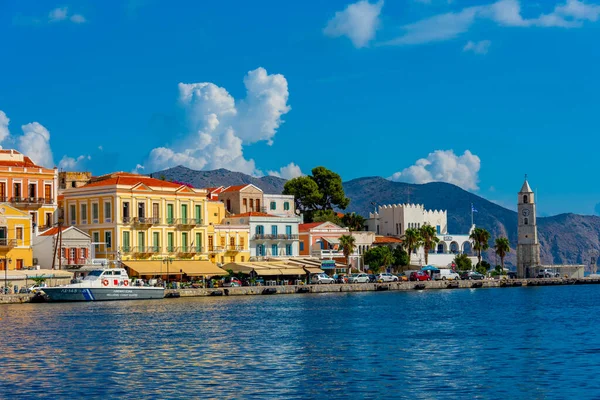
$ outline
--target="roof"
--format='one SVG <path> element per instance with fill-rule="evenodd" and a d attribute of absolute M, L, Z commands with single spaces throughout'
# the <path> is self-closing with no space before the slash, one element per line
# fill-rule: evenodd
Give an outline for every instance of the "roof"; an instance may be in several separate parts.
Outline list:
<path fill-rule="evenodd" d="M 533 192 L 529 185 L 527 180 L 525 180 L 522 187 L 520 191 L 520 193 L 533 193 Z"/>
<path fill-rule="evenodd" d="M 389 236 L 376 236 L 375 241 L 374 240 L 373 244 L 379 244 L 396 243 L 400 243 L 404 242 L 400 239 L 395 237 Z"/>
<path fill-rule="evenodd" d="M 224 192 L 231 192 L 240 191 L 250 185 L 248 184 L 244 185 L 242 185 L 230 186 L 223 190 L 221 191 Z"/>
<path fill-rule="evenodd" d="M 325 224 L 329 224 L 333 225 L 339 229 L 347 229 L 345 228 L 340 227 L 332 222 L 326 221 L 322 221 L 324 222 L 316 222 L 300 224 L 299 227 L 299 232 L 307 232 L 321 225 Z"/>
<path fill-rule="evenodd" d="M 13 160 L 7 159 L 3 159 L 7 157 L 3 157 L 0 160 L 0 166 L 5 166 L 28 167 L 49 169 L 35 164 L 30 158 L 21 153 L 16 150 L 10 149 L 0 149 L 0 154 L 4 155 L 5 154 L 9 154 L 12 156 L 18 156 Z"/>
<path fill-rule="evenodd" d="M 118 172 L 110 175 L 106 175 L 106 178 L 102 177 L 98 180 L 87 184 L 81 187 L 87 188 L 90 187 L 113 186 L 115 185 L 134 186 L 141 183 L 147 186 L 155 187 L 178 188 L 184 185 L 175 183 L 153 178 L 147 176 L 136 174 L 122 172 Z"/>
<path fill-rule="evenodd" d="M 248 212 L 246 213 L 239 214 L 228 216 L 227 218 L 247 217 L 271 217 L 280 218 L 277 216 L 265 213 L 259 212 Z"/>
<path fill-rule="evenodd" d="M 67 229 L 71 228 L 69 227 L 71 226 L 64 226 L 62 227 L 54 227 L 47 230 L 41 233 L 40 232 L 40 236 L 52 236 L 56 235 L 59 231 L 59 229 L 63 232 Z"/>

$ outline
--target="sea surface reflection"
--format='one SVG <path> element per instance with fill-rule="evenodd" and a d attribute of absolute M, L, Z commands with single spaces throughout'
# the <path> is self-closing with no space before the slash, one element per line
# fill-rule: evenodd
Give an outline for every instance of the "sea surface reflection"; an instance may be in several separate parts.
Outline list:
<path fill-rule="evenodd" d="M 596 377 L 600 372 L 599 304 L 600 287 L 590 286 L 402 292 L 203 298 L 95 303 L 0 305 L 1 376 L 0 398 L 116 397 L 139 398 L 468 398 L 600 398 L 600 385 Z"/>

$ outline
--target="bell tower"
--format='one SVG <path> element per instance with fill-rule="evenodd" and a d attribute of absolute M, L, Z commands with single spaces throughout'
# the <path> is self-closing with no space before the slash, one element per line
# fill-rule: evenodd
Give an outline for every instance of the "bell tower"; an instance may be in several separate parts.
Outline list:
<path fill-rule="evenodd" d="M 529 269 L 540 265 L 540 252 L 537 232 L 535 196 L 528 183 L 526 175 L 525 180 L 518 195 L 518 234 L 517 257 L 517 276 L 520 278 L 527 278 L 533 276 L 533 269 Z"/>

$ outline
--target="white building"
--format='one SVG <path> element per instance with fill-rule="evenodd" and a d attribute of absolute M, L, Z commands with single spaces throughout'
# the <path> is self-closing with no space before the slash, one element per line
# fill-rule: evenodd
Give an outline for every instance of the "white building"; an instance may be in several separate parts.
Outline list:
<path fill-rule="evenodd" d="M 262 212 L 277 216 L 294 217 L 296 216 L 295 211 L 295 204 L 293 195 L 274 194 L 263 194 L 263 207 Z"/>
<path fill-rule="evenodd" d="M 392 236 L 401 238 L 407 229 L 419 229 L 424 225 L 430 225 L 436 228 L 437 237 L 441 240 L 435 249 L 430 249 L 428 257 L 428 264 L 441 268 L 449 267 L 457 254 L 464 253 L 469 255 L 473 263 L 477 260 L 473 255 L 472 242 L 469 237 L 475 226 L 473 225 L 467 234 L 449 234 L 447 228 L 447 210 L 426 210 L 422 204 L 395 204 L 379 206 L 376 212 L 370 213 L 366 223 L 368 230 L 384 236 Z M 411 254 L 411 265 L 418 266 L 425 266 L 425 250 L 421 247 Z"/>
<path fill-rule="evenodd" d="M 61 227 L 62 231 L 61 239 L 58 234 L 59 228 L 55 227 L 47 230 L 41 233 L 33 238 L 33 250 L 34 264 L 40 265 L 44 269 L 59 269 L 59 265 L 62 269 L 77 268 L 91 263 L 91 241 L 90 236 L 86 233 L 72 226 Z M 56 253 L 55 259 L 55 247 L 58 247 Z"/>
<path fill-rule="evenodd" d="M 249 212 L 228 217 L 223 220 L 223 224 L 249 225 L 250 235 L 250 239 L 249 244 L 251 257 L 291 257 L 299 255 L 299 242 L 298 229 L 300 218 L 296 216 L 279 216 L 258 212 Z"/>

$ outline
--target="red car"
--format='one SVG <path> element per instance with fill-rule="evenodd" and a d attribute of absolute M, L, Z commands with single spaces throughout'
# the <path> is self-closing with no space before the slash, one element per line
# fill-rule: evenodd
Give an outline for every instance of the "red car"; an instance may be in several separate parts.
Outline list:
<path fill-rule="evenodd" d="M 415 271 L 417 272 L 412 272 L 409 277 L 410 281 L 427 281 L 431 280 L 431 278 L 426 272 L 422 271 Z"/>

